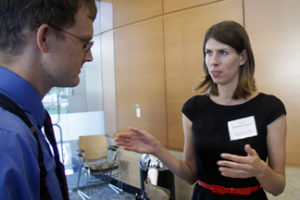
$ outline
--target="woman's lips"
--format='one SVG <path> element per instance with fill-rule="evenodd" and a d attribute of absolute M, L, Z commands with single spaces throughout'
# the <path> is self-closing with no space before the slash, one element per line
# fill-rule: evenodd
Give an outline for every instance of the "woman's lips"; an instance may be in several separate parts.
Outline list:
<path fill-rule="evenodd" d="M 212 71 L 211 74 L 214 78 L 218 78 L 221 74 L 221 72 L 219 71 Z"/>

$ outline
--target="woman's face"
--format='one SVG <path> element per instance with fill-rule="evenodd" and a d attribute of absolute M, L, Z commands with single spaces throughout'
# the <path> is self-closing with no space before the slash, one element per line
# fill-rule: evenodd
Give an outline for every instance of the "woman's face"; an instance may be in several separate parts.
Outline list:
<path fill-rule="evenodd" d="M 205 61 L 207 68 L 209 74 L 214 82 L 219 85 L 223 85 L 234 84 L 235 86 L 238 84 L 239 76 L 239 72 L 240 66 L 244 64 L 246 60 L 247 56 L 246 55 L 246 50 L 241 53 L 237 53 L 235 49 L 228 45 L 220 42 L 212 38 L 207 40 L 205 47 Z"/>

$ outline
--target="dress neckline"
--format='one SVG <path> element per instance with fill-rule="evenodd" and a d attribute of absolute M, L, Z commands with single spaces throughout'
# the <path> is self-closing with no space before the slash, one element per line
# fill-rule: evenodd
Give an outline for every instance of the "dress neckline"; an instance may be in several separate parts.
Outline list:
<path fill-rule="evenodd" d="M 245 102 L 239 104 L 231 105 L 226 105 L 217 103 L 214 101 L 207 95 L 207 97 L 210 103 L 212 103 L 212 104 L 220 107 L 231 108 L 245 105 L 250 103 L 254 101 L 259 98 L 262 94 L 260 91 L 257 95 Z"/>

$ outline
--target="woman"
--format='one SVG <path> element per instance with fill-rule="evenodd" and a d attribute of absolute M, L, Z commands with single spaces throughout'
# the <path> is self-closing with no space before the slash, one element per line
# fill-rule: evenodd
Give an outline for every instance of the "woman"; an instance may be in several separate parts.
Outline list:
<path fill-rule="evenodd" d="M 203 82 L 195 89 L 202 89 L 206 94 L 192 97 L 183 105 L 182 114 L 184 134 L 184 160 L 180 160 L 167 151 L 155 138 L 145 131 L 132 128 L 126 133 L 119 133 L 115 140 L 118 145 L 124 146 L 124 149 L 144 153 L 150 153 L 157 157 L 168 166 L 171 171 L 191 184 L 196 182 L 192 200 L 221 199 L 239 200 L 250 199 L 258 200 L 267 199 L 264 190 L 275 195 L 282 193 L 285 186 L 285 164 L 286 114 L 285 107 L 279 99 L 274 96 L 257 92 L 254 79 L 254 59 L 249 39 L 245 29 L 238 23 L 231 21 L 224 21 L 213 26 L 207 31 L 204 40 L 203 49 L 204 57 L 203 68 L 205 75 Z"/>

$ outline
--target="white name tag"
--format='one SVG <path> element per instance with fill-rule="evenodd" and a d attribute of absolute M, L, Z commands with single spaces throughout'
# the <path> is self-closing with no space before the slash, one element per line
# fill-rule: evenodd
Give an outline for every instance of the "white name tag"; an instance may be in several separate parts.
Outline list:
<path fill-rule="evenodd" d="M 255 136 L 257 135 L 257 130 L 254 116 L 249 116 L 251 117 L 240 118 L 242 119 L 233 120 L 228 122 L 228 127 L 230 138 L 231 141 L 236 140 L 242 139 Z"/>

